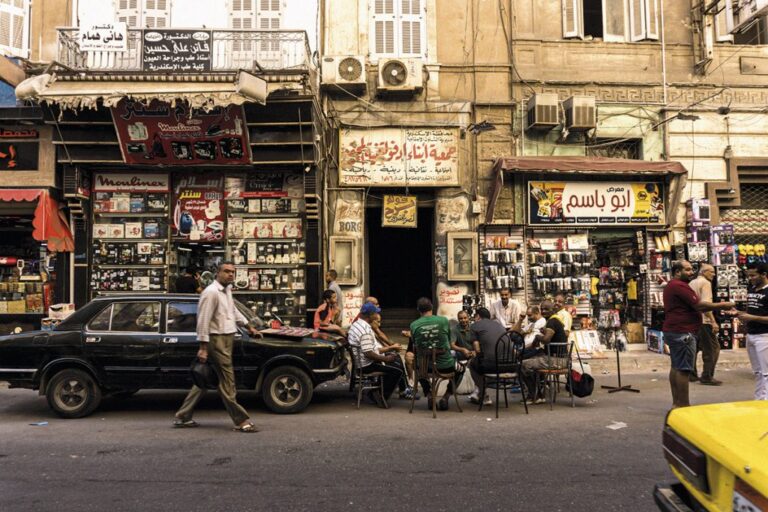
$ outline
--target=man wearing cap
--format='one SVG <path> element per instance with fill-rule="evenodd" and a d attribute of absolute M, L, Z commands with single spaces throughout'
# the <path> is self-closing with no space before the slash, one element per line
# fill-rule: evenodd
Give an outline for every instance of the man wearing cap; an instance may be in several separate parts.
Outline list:
<path fill-rule="evenodd" d="M 402 370 L 392 365 L 399 356 L 392 354 L 382 355 L 377 349 L 377 344 L 375 335 L 371 325 L 376 317 L 382 310 L 371 302 L 367 302 L 361 307 L 359 317 L 350 327 L 347 334 L 349 344 L 352 348 L 356 361 L 361 367 L 364 374 L 383 372 L 384 399 L 388 399 L 394 390 L 402 375 Z M 380 406 L 384 406 L 384 402 L 378 392 L 369 392 L 368 397 Z"/>

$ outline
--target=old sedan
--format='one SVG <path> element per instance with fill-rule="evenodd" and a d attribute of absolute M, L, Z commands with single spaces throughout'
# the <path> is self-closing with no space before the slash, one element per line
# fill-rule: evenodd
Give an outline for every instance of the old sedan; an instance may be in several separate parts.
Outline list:
<path fill-rule="evenodd" d="M 35 331 L 0 337 L 0 381 L 8 381 L 11 387 L 38 390 L 47 397 L 48 404 L 60 417 L 73 418 L 87 416 L 96 409 L 104 395 L 129 396 L 141 389 L 185 389 L 192 385 L 189 367 L 199 349 L 196 334 L 197 296 L 178 294 L 147 294 L 143 295 L 98 297 L 63 321 L 52 331 Z M 343 350 L 338 337 L 301 328 L 264 329 L 264 338 L 252 338 L 245 329 L 237 334 L 233 356 L 238 389 L 259 391 L 267 408 L 277 413 L 295 413 L 307 408 L 316 384 L 338 377 L 342 373 L 344 364 Z M 241 312 L 254 321 L 258 320 L 244 305 L 236 303 Z"/>

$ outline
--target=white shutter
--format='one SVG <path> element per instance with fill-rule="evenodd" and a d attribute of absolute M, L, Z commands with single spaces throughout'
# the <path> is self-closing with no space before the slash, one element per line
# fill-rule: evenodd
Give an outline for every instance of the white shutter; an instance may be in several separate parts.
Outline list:
<path fill-rule="evenodd" d="M 632 41 L 639 41 L 646 38 L 645 21 L 645 0 L 629 0 L 630 35 Z"/>
<path fill-rule="evenodd" d="M 645 4 L 646 38 L 648 39 L 659 40 L 659 0 L 644 0 Z"/>
<path fill-rule="evenodd" d="M 563 24 L 563 38 L 584 38 L 583 19 L 583 7 L 582 0 L 562 0 Z"/>
<path fill-rule="evenodd" d="M 627 23 L 625 5 L 626 0 L 602 0 L 603 24 L 603 40 L 609 42 L 621 42 L 626 41 L 626 27 Z"/>
<path fill-rule="evenodd" d="M 371 7 L 371 13 L 369 34 L 370 46 L 370 52 L 374 57 L 379 56 L 395 56 L 397 51 L 396 27 L 398 15 L 395 6 L 395 0 L 373 0 Z"/>
<path fill-rule="evenodd" d="M 714 15 L 714 25 L 716 40 L 719 42 L 733 42 L 734 38 L 729 29 L 732 27 L 732 12 L 733 8 L 730 0 L 726 0 L 724 7 Z"/>
<path fill-rule="evenodd" d="M 11 56 L 29 57 L 28 52 L 27 36 L 29 27 L 29 3 L 24 0 L 5 0 L 0 3 L 0 53 Z"/>
<path fill-rule="evenodd" d="M 8 47 L 11 41 L 11 14 L 4 10 L 0 12 L 0 45 Z"/>
<path fill-rule="evenodd" d="M 401 0 L 400 25 L 401 34 L 400 39 L 401 47 L 398 53 L 403 56 L 422 56 L 424 46 L 422 37 L 425 20 L 424 19 L 422 5 L 422 0 Z"/>

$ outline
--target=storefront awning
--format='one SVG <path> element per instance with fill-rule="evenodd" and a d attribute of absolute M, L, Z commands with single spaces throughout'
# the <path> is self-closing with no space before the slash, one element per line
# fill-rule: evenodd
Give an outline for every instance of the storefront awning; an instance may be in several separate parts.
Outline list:
<path fill-rule="evenodd" d="M 34 229 L 33 236 L 37 241 L 47 241 L 48 250 L 52 252 L 72 252 L 74 248 L 74 241 L 67 222 L 59 210 L 58 202 L 52 198 L 47 190 L 37 189 L 2 189 L 0 193 L 0 201 L 31 202 L 37 201 L 37 206 L 34 213 L 33 225 Z"/>
<path fill-rule="evenodd" d="M 687 178 L 688 172 L 681 163 L 673 161 L 651 161 L 597 157 L 570 157 L 509 157 L 496 160 L 492 172 L 494 179 L 486 214 L 486 223 L 492 222 L 496 204 L 504 182 L 503 172 L 522 173 L 532 173 L 549 175 L 576 174 L 585 174 L 605 176 L 618 176 L 626 178 L 640 175 L 645 177 L 654 176 L 669 178 L 667 220 L 667 224 L 672 225 L 676 223 L 677 207 L 680 202 Z"/>

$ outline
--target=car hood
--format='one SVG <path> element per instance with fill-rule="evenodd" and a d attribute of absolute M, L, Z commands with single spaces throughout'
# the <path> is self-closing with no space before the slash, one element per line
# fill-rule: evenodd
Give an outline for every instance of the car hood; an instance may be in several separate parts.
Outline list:
<path fill-rule="evenodd" d="M 768 497 L 768 401 L 749 401 L 705 405 L 688 407 L 671 410 L 666 424 L 728 469 L 734 474 L 747 481 L 764 495 Z M 749 473 L 744 469 L 749 466 Z"/>

